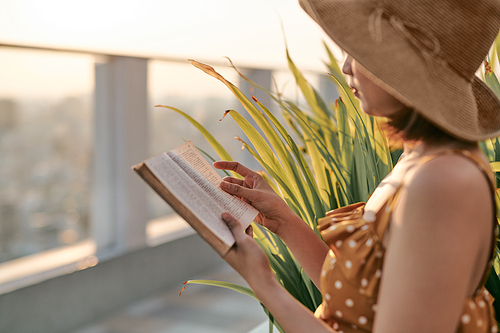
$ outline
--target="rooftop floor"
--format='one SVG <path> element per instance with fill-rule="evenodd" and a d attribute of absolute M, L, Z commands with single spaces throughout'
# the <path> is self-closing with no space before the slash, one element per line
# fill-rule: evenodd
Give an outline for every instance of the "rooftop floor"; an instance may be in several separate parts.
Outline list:
<path fill-rule="evenodd" d="M 179 293 L 182 287 L 182 282 L 171 288 L 155 295 L 135 302 L 107 317 L 70 333 L 195 333 L 247 333 L 267 319 L 260 305 L 255 299 L 237 292 L 218 287 L 195 285 L 188 285 L 180 297 Z M 226 263 L 201 276 L 186 277 L 186 279 L 200 279 L 219 280 L 247 286 L 246 282 L 233 270 Z"/>

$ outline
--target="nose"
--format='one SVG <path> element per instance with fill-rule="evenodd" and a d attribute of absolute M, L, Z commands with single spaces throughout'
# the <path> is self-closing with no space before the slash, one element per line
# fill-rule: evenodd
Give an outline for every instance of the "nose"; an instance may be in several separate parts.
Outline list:
<path fill-rule="evenodd" d="M 342 71 L 344 74 L 352 76 L 352 57 L 348 55 L 346 58 L 342 67 Z"/>

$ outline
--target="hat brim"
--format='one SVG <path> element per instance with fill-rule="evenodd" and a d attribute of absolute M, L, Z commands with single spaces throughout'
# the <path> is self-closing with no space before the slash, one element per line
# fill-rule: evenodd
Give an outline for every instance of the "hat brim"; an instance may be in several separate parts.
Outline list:
<path fill-rule="evenodd" d="M 361 1 L 333 1 L 301 0 L 301 5 L 319 24 L 332 39 L 361 65 L 361 71 L 373 81 L 409 107 L 413 108 L 431 122 L 454 137 L 470 141 L 482 140 L 500 135 L 500 100 L 477 76 L 470 82 L 458 74 L 440 60 L 427 58 L 385 19 L 380 21 L 379 31 L 380 35 L 378 40 L 372 37 L 369 22 L 375 8 Z"/>

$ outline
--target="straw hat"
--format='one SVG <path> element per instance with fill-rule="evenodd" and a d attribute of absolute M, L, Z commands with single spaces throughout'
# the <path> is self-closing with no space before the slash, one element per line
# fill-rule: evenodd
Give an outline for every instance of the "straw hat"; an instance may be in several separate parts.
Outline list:
<path fill-rule="evenodd" d="M 402 102 L 451 135 L 469 141 L 477 141 L 493 137 L 500 136 L 500 100 L 475 74 L 489 50 L 500 28 L 500 0 L 299 0 L 302 7 L 325 31 L 336 43 L 356 60 L 363 73 Z"/>

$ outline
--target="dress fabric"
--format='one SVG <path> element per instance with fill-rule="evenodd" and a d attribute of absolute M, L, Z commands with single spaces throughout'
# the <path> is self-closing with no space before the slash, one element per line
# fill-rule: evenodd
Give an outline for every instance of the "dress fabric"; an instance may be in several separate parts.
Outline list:
<path fill-rule="evenodd" d="M 330 248 L 321 272 L 321 290 L 323 301 L 316 311 L 315 316 L 322 319 L 339 333 L 362 332 L 371 332 L 374 316 L 377 310 L 377 299 L 385 252 L 383 237 L 388 226 L 392 209 L 396 203 L 399 191 L 404 181 L 405 175 L 430 160 L 445 153 L 460 154 L 472 160 L 488 178 L 493 187 L 492 173 L 481 159 L 467 151 L 457 150 L 450 150 L 435 155 L 418 158 L 405 158 L 381 184 L 374 193 L 366 205 L 362 203 L 353 204 L 330 212 L 323 218 L 318 221 L 318 228 L 323 238 Z M 461 333 L 498 332 L 493 310 L 493 298 L 484 287 L 492 263 L 492 259 L 485 269 L 483 281 L 472 296 L 464 300 L 462 313 L 457 331 Z M 492 244 L 496 244 L 497 232 L 495 215 L 493 228 L 495 240 Z"/>

